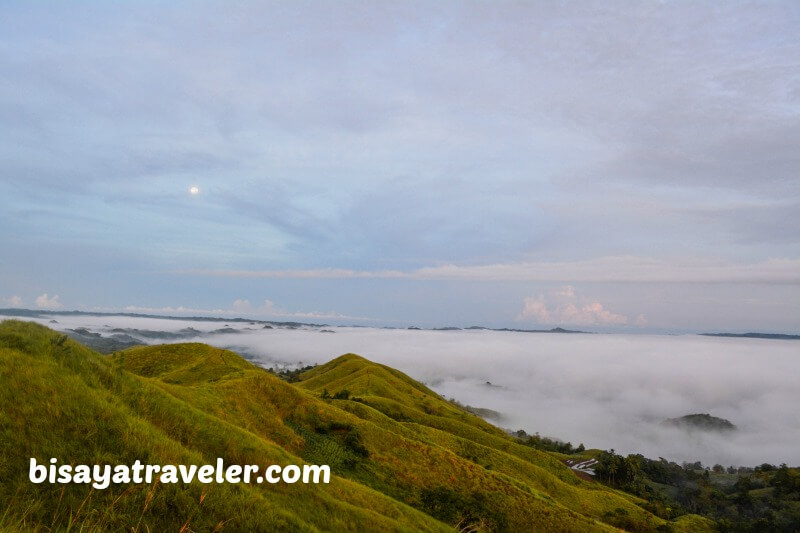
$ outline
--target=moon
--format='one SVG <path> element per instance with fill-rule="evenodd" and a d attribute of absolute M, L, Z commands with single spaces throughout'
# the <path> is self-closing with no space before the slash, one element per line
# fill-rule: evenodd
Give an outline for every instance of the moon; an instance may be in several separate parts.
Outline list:
<path fill-rule="evenodd" d="M 199 194 L 200 190 L 199 187 L 195 186 L 191 186 L 189 189 L 189 192 L 191 195 L 195 195 Z"/>

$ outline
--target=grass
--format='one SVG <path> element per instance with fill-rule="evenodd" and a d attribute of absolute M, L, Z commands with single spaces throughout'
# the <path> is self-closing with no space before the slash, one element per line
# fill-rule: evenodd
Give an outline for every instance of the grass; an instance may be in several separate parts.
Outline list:
<path fill-rule="evenodd" d="M 0 450 L 0 529 L 176 531 L 255 530 L 313 531 L 318 530 L 379 531 L 502 530 L 604 531 L 620 525 L 635 531 L 650 531 L 666 523 L 642 508 L 638 499 L 577 478 L 556 456 L 518 444 L 498 428 L 446 401 L 428 388 L 395 370 L 349 354 L 301 374 L 297 383 L 289 384 L 233 353 L 201 344 L 180 344 L 133 348 L 104 357 L 56 332 L 32 323 L 7 321 L 0 324 Z M 329 464 L 334 474 L 329 485 L 144 484 L 114 485 L 102 491 L 83 485 L 32 484 L 26 476 L 30 456 L 42 462 L 52 457 L 78 464 L 131 464 L 135 459 L 156 464 L 206 464 L 221 456 L 227 464 Z M 680 530 L 686 522 L 696 531 L 708 525 L 702 518 L 684 517 L 668 525 Z M 347 390 L 350 400 L 322 398 Z"/>

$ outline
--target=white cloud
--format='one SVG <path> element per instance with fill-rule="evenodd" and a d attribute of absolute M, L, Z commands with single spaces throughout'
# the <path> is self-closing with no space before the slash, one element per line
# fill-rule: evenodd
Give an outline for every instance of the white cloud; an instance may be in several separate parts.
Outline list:
<path fill-rule="evenodd" d="M 279 315 L 286 312 L 282 310 L 277 308 L 276 308 L 273 302 L 269 299 L 265 299 L 261 307 L 261 311 L 268 315 Z"/>
<path fill-rule="evenodd" d="M 47 309 L 58 309 L 64 306 L 59 302 L 59 296 L 55 295 L 50 298 L 47 293 L 44 293 L 35 299 L 35 305 L 40 308 Z"/>
<path fill-rule="evenodd" d="M 327 312 L 312 311 L 308 312 L 292 312 L 277 306 L 270 299 L 265 299 L 261 305 L 253 305 L 248 299 L 236 299 L 228 309 L 208 309 L 180 306 L 149 307 L 130 305 L 125 307 L 122 311 L 130 313 L 185 316 L 190 315 L 196 315 L 200 316 L 209 315 L 234 317 L 239 316 L 249 316 L 255 318 L 309 319 L 340 319 L 369 321 L 374 319 L 367 317 L 350 316 L 333 311 Z"/>
<path fill-rule="evenodd" d="M 241 312 L 246 313 L 251 311 L 252 307 L 249 301 L 244 299 L 237 299 L 232 303 L 233 310 Z"/>
<path fill-rule="evenodd" d="M 275 307 L 274 303 L 270 299 L 265 299 L 262 305 L 258 306 L 253 306 L 248 299 L 238 299 L 233 302 L 232 307 L 234 311 L 245 314 L 267 316 L 281 315 L 282 316 L 287 314 L 286 312 Z"/>
<path fill-rule="evenodd" d="M 341 314 L 334 311 L 326 312 L 310 311 L 312 312 L 291 312 L 277 306 L 270 299 L 265 299 L 260 306 L 253 306 L 247 299 L 236 299 L 232 305 L 234 311 L 241 313 L 255 316 L 303 319 L 347 319 L 370 320 L 370 318 L 364 317 L 358 317 Z"/>
<path fill-rule="evenodd" d="M 521 321 L 530 321 L 545 325 L 623 325 L 628 324 L 629 320 L 626 316 L 612 312 L 596 301 L 585 301 L 577 296 L 572 286 L 566 286 L 546 294 L 539 294 L 538 296 L 525 298 L 523 309 L 516 318 Z M 645 320 L 643 315 L 639 315 L 634 322 L 639 326 Z"/>
<path fill-rule="evenodd" d="M 131 313 L 154 314 L 167 314 L 165 315 L 175 314 L 184 315 L 189 314 L 206 315 L 210 314 L 225 315 L 230 315 L 235 313 L 235 311 L 222 309 L 208 309 L 194 308 L 182 306 L 149 307 L 129 305 L 124 308 L 125 312 Z"/>
<path fill-rule="evenodd" d="M 3 301 L 4 305 L 7 305 L 11 307 L 20 307 L 23 305 L 23 301 L 21 297 L 15 295 L 7 298 L 4 298 Z"/>

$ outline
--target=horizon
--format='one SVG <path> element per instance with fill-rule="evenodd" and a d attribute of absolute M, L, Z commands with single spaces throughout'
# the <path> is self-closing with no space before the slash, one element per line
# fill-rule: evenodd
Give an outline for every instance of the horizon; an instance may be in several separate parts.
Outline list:
<path fill-rule="evenodd" d="M 609 329 L 598 331 L 565 327 L 557 325 L 547 328 L 494 327 L 478 324 L 455 324 L 445 323 L 429 325 L 412 324 L 394 325 L 387 323 L 363 323 L 340 321 L 318 323 L 300 320 L 280 320 L 277 316 L 263 317 L 256 315 L 238 315 L 233 312 L 228 316 L 213 315 L 211 310 L 206 314 L 191 314 L 191 309 L 182 314 L 180 309 L 173 310 L 176 314 L 151 314 L 131 311 L 63 309 L 55 310 L 20 308 L 0 308 L 0 320 L 42 316 L 75 315 L 98 316 L 123 316 L 135 318 L 153 318 L 171 320 L 194 320 L 224 322 L 250 322 L 268 324 L 293 324 L 312 327 L 362 328 L 387 329 L 417 329 L 425 331 L 467 330 L 480 329 L 499 332 L 545 333 L 627 335 L 708 335 L 715 336 L 776 335 L 788 338 L 800 337 L 800 333 L 774 330 L 707 331 L 699 330 L 665 330 L 641 329 L 637 330 Z M 14 312 L 24 313 L 16 316 Z"/>

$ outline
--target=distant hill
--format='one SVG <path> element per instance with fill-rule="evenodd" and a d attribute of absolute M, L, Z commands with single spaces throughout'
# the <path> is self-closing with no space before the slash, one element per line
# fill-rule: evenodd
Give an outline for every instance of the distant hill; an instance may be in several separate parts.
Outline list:
<path fill-rule="evenodd" d="M 585 331 L 575 330 L 570 330 L 559 327 L 556 327 L 548 330 L 526 329 L 503 328 L 497 329 L 490 329 L 493 331 L 519 332 L 528 333 L 553 333 L 576 334 L 583 334 L 590 333 Z"/>
<path fill-rule="evenodd" d="M 125 333 L 113 333 L 112 335 L 105 337 L 98 333 L 89 331 L 85 328 L 77 328 L 64 332 L 71 338 L 101 353 L 106 354 L 142 344 L 139 340 Z"/>
<path fill-rule="evenodd" d="M 44 318 L 52 316 L 122 316 L 138 318 L 153 318 L 171 320 L 191 321 L 247 323 L 288 328 L 300 328 L 304 327 L 321 328 L 329 327 L 329 324 L 321 324 L 287 321 L 281 321 L 261 320 L 249 318 L 228 318 L 201 316 L 185 317 L 137 313 L 111 313 L 101 312 L 38 310 L 9 308 L 0 310 L 0 316 L 38 318 Z M 526 329 L 504 328 L 492 328 L 480 326 L 472 326 L 462 329 L 473 330 L 483 330 L 505 332 L 543 333 L 589 333 L 583 331 L 566 329 L 559 327 L 548 329 Z M 415 326 L 408 326 L 408 330 L 458 331 L 463 328 L 453 326 L 426 328 Z M 367 326 L 353 324 L 346 327 L 358 328 Z M 397 329 L 391 327 L 387 327 L 384 329 Z M 218 329 L 217 333 L 224 332 Z"/>
<path fill-rule="evenodd" d="M 139 318 L 153 318 L 170 320 L 212 322 L 227 322 L 276 325 L 284 327 L 300 327 L 304 326 L 317 327 L 324 327 L 329 325 L 289 321 L 271 321 L 248 318 L 229 318 L 202 316 L 178 316 L 122 312 L 97 312 L 77 311 L 37 310 L 13 308 L 0 309 L 0 316 L 17 317 L 43 318 L 51 316 L 121 316 Z"/>
<path fill-rule="evenodd" d="M 639 498 L 578 477 L 558 456 L 525 446 L 495 426 L 449 402 L 409 376 L 350 353 L 302 374 L 291 384 L 229 351 L 198 343 L 132 347 L 105 357 L 59 333 L 29 322 L 7 321 L 0 324 L 0 446 L 0 530 L 163 531 L 288 531 L 613 531 L 617 525 L 636 530 L 709 531 L 712 522 L 692 514 L 672 520 L 653 515 Z M 329 464 L 334 475 L 329 485 L 290 485 L 192 484 L 113 485 L 102 491 L 84 485 L 33 484 L 27 479 L 29 457 L 81 464 L 130 464 L 136 459 L 155 464 L 207 464 L 221 456 L 227 464 Z"/>
<path fill-rule="evenodd" d="M 665 426 L 677 427 L 683 429 L 716 432 L 727 432 L 737 430 L 736 426 L 726 419 L 712 416 L 709 414 L 690 414 L 677 418 L 665 419 L 661 424 Z"/>
<path fill-rule="evenodd" d="M 547 329 L 529 329 L 507 328 L 492 328 L 474 325 L 464 328 L 467 330 L 482 330 L 504 332 L 540 333 L 559 333 L 582 334 L 591 333 L 586 331 L 563 329 L 565 328 L 558 327 Z M 452 328 L 438 328 L 441 329 L 454 329 Z"/>
<path fill-rule="evenodd" d="M 784 334 L 760 333 L 751 332 L 740 334 L 730 333 L 705 333 L 699 334 L 705 336 L 726 337 L 741 338 L 777 339 L 782 340 L 800 340 L 800 335 Z"/>

